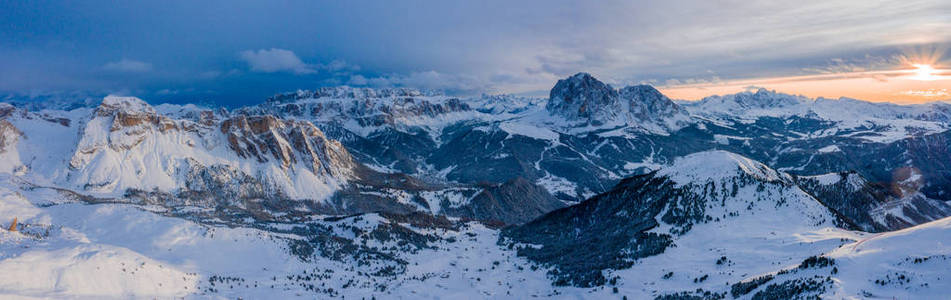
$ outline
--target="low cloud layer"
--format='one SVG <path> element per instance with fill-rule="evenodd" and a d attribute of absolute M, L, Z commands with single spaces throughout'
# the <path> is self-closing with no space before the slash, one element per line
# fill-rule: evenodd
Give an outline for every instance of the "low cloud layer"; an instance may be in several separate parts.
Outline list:
<path fill-rule="evenodd" d="M 313 67 L 306 64 L 293 52 L 288 50 L 283 49 L 271 48 L 272 49 L 250 50 L 242 51 L 239 56 L 243 60 L 248 63 L 252 71 L 269 73 L 276 72 L 292 72 L 298 74 L 310 74 L 318 72 Z"/>
<path fill-rule="evenodd" d="M 125 72 L 131 72 L 135 73 L 142 72 L 147 72 L 152 70 L 152 65 L 149 63 L 124 58 L 120 60 L 108 63 L 103 66 L 103 69 L 110 71 Z"/>

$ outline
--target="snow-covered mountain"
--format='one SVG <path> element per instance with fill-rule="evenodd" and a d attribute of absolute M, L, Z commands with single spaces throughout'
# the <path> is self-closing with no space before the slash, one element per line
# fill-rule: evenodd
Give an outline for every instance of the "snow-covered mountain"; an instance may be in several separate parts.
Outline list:
<path fill-rule="evenodd" d="M 552 88 L 546 108 L 552 115 L 562 117 L 574 126 L 639 126 L 656 132 L 675 131 L 685 126 L 690 120 L 685 111 L 672 101 L 651 86 L 645 85 L 629 86 L 618 90 L 596 79 L 588 73 L 579 73 L 568 78 L 560 80 Z"/>
<path fill-rule="evenodd" d="M 709 240 L 711 232 L 723 230 L 718 246 L 725 242 L 728 232 L 743 233 L 732 238 L 753 240 L 773 234 L 784 236 L 797 232 L 816 230 L 836 223 L 836 217 L 831 211 L 795 185 L 791 176 L 771 169 L 762 164 L 728 152 L 714 151 L 693 154 L 679 159 L 671 166 L 652 173 L 626 179 L 611 190 L 576 205 L 553 212 L 524 225 L 505 231 L 505 235 L 513 245 L 541 245 L 518 247 L 518 253 L 532 261 L 552 267 L 550 273 L 561 285 L 599 286 L 607 283 L 611 276 L 602 271 L 626 269 L 649 257 L 665 255 L 668 248 L 680 247 L 692 237 Z M 738 253 L 706 253 L 711 261 L 723 254 L 736 257 Z M 686 251 L 698 251 L 690 246 Z M 692 254 L 689 259 L 700 258 Z"/>
<path fill-rule="evenodd" d="M 951 119 L 951 104 L 940 102 L 910 105 L 900 105 L 889 103 L 875 103 L 848 98 L 830 99 L 821 97 L 816 99 L 779 93 L 761 88 L 754 92 L 748 91 L 730 95 L 707 97 L 697 102 L 680 102 L 683 106 L 693 114 L 708 118 L 730 121 L 750 122 L 763 117 L 788 118 L 805 118 L 831 122 L 836 125 L 831 130 L 820 134 L 839 134 L 839 131 L 855 131 L 860 132 L 864 129 L 872 129 L 875 134 L 867 136 L 868 140 L 879 142 L 890 142 L 916 134 L 945 132 Z"/>
<path fill-rule="evenodd" d="M 216 217 L 225 220 L 249 215 L 266 219 L 296 217 L 303 213 L 347 214 L 383 211 L 402 213 L 417 211 L 508 222 L 523 222 L 564 204 L 554 198 L 543 188 L 524 180 L 507 183 L 464 184 L 441 182 L 426 182 L 406 175 L 372 169 L 357 161 L 343 144 L 326 136 L 323 131 L 308 120 L 278 117 L 263 109 L 249 109 L 232 112 L 189 106 L 162 105 L 154 108 L 138 98 L 109 96 L 96 107 L 68 111 L 46 110 L 35 112 L 6 105 L 0 122 L 2 169 L 34 186 L 62 188 L 104 202 L 148 204 L 176 211 L 185 206 L 217 210 Z M 195 217 L 196 212 L 174 212 L 175 215 Z M 396 108 L 381 106 L 383 111 L 393 112 Z"/>
<path fill-rule="evenodd" d="M 852 119 L 862 120 L 872 118 L 889 120 L 904 119 L 945 122 L 949 120 L 949 111 L 951 104 L 943 102 L 935 102 L 923 104 L 901 105 L 890 103 L 876 103 L 843 97 L 838 99 L 820 98 L 813 99 L 802 96 L 784 94 L 762 88 L 754 91 L 747 91 L 728 95 L 707 97 L 697 101 L 681 101 L 680 103 L 698 114 L 704 115 L 754 118 L 762 116 L 803 116 L 814 115 L 825 119 L 841 121 Z"/>
<path fill-rule="evenodd" d="M 424 127 L 438 131 L 438 127 L 466 117 L 466 112 L 472 111 L 469 105 L 456 98 L 431 92 L 424 93 L 417 90 L 404 88 L 382 89 L 336 87 L 334 88 L 321 88 L 315 91 L 299 91 L 295 93 L 277 95 L 268 99 L 264 104 L 241 109 L 238 111 L 255 114 L 266 113 L 309 120 L 321 123 L 336 123 L 362 136 L 390 127 L 402 130 L 410 130 L 414 127 Z"/>
<path fill-rule="evenodd" d="M 868 236 L 838 229 L 833 225 L 851 222 L 848 215 L 824 203 L 797 184 L 795 177 L 772 169 L 763 164 L 729 152 L 709 151 L 689 155 L 656 172 L 626 179 L 610 191 L 573 206 L 555 211 L 524 225 L 503 230 L 502 242 L 516 251 L 518 255 L 547 268 L 556 285 L 593 286 L 619 286 L 620 294 L 633 293 L 636 298 L 661 297 L 709 299 L 748 298 L 785 299 L 818 295 L 835 298 L 866 297 L 870 295 L 923 295 L 936 292 L 923 281 L 937 282 L 937 278 L 923 279 L 942 263 L 922 268 L 907 268 L 900 265 L 924 261 L 924 257 L 945 257 L 948 250 L 917 250 L 904 253 L 898 250 L 883 255 L 876 260 L 856 249 L 868 240 Z M 851 261 L 850 257 L 863 257 L 865 263 L 881 264 L 881 269 L 866 273 L 864 266 Z M 914 293 L 903 287 L 912 279 L 905 276 L 915 277 Z M 871 283 L 880 276 L 888 282 L 873 287 Z M 930 243 L 935 241 L 916 240 L 909 243 Z M 852 178 L 851 183 L 862 184 L 858 179 Z M 936 224 L 948 223 L 946 218 Z"/>
<path fill-rule="evenodd" d="M 165 104 L 153 107 L 133 98 L 109 97 L 100 105 L 66 111 L 45 109 L 36 112 L 7 105 L 6 145 L 28 139 L 19 151 L 7 151 L 6 170 L 33 177 L 35 183 L 81 190 L 100 196 L 117 197 L 128 192 L 213 195 L 222 188 L 238 186 L 236 190 L 219 193 L 247 198 L 306 199 L 329 205 L 319 210 L 366 212 L 397 202 L 400 211 L 459 212 L 480 191 L 522 178 L 535 204 L 551 208 L 550 196 L 570 204 L 607 190 L 624 177 L 650 172 L 678 157 L 699 151 L 724 149 L 758 159 L 775 168 L 801 176 L 853 171 L 875 184 L 892 185 L 895 171 L 911 167 L 921 175 L 921 196 L 938 201 L 951 200 L 951 178 L 945 175 L 951 166 L 940 154 L 951 149 L 947 137 L 947 104 L 904 106 L 848 100 L 807 99 L 763 90 L 709 98 L 694 103 L 675 103 L 650 86 L 631 86 L 617 90 L 584 72 L 556 82 L 549 100 L 507 96 L 483 96 L 466 99 L 410 89 L 327 88 L 277 95 L 262 104 L 231 110 Z M 392 181 L 377 179 L 389 176 L 404 177 L 415 183 L 398 187 L 399 193 L 376 193 L 382 189 L 393 189 Z M 28 136 L 56 136 L 58 152 L 42 148 Z M 516 218 L 525 222 L 542 211 Z M 362 205 L 344 204 L 360 197 Z M 42 132 L 23 132 L 35 129 L 49 129 Z"/>
<path fill-rule="evenodd" d="M 173 217 L 160 208 L 125 204 L 86 204 L 90 201 L 68 190 L 33 186 L 6 174 L 0 186 L 0 216 L 18 216 L 17 231 L 0 230 L 0 294 L 7 296 L 52 297 L 288 297 L 441 298 L 448 297 L 515 298 L 545 297 L 566 298 L 720 298 L 769 299 L 819 296 L 826 298 L 896 297 L 942 297 L 950 286 L 943 279 L 951 250 L 943 241 L 951 227 L 951 217 L 893 232 L 874 234 L 842 229 L 843 215 L 817 199 L 798 183 L 800 179 L 740 155 L 723 151 L 707 151 L 686 156 L 655 172 L 626 179 L 609 191 L 576 205 L 554 211 L 524 225 L 499 230 L 477 222 L 418 214 L 373 213 L 348 216 L 313 215 L 292 222 L 246 220 L 219 227 L 214 219 Z M 839 183 L 830 176 L 811 179 L 828 184 Z M 861 181 L 844 174 L 847 183 L 862 185 Z"/>
<path fill-rule="evenodd" d="M 0 295 L 44 297 L 336 297 L 477 297 L 494 298 L 573 297 L 694 298 L 891 297 L 939 295 L 948 286 L 927 276 L 939 273 L 948 250 L 932 237 L 945 233 L 951 210 L 951 110 L 945 102 L 907 106 L 846 99 L 811 99 L 763 90 L 709 98 L 696 102 L 673 101 L 651 86 L 641 85 L 616 89 L 584 72 L 556 82 L 549 99 L 496 95 L 462 98 L 411 89 L 325 88 L 277 95 L 260 104 L 228 110 L 191 105 L 152 105 L 133 97 L 107 97 L 96 103 L 0 104 L 0 218 L 17 218 L 16 231 L 0 231 L 0 270 Z M 879 237 L 920 244 L 933 250 L 877 246 L 882 255 L 852 251 Z M 872 273 L 852 260 L 879 265 Z M 54 278 L 27 282 L 22 278 Z"/>
<path fill-rule="evenodd" d="M 521 177 L 546 188 L 553 196 L 572 203 L 608 189 L 625 176 L 645 173 L 684 155 L 703 150 L 724 149 L 761 160 L 778 169 L 805 176 L 853 170 L 872 181 L 887 184 L 892 181 L 892 171 L 904 167 L 918 168 L 926 179 L 922 192 L 932 199 L 951 200 L 951 178 L 941 174 L 950 169 L 944 163 L 930 164 L 934 151 L 946 151 L 949 146 L 944 136 L 948 134 L 947 104 L 899 105 L 844 99 L 810 99 L 763 90 L 709 98 L 696 102 L 673 102 L 650 86 L 632 86 L 617 90 L 584 72 L 556 82 L 548 100 L 501 95 L 459 98 L 407 89 L 326 88 L 279 95 L 262 104 L 236 110 L 244 114 L 271 114 L 282 118 L 311 121 L 332 139 L 339 140 L 358 161 L 378 171 L 404 173 L 429 180 L 476 184 L 483 181 L 499 184 Z M 866 163 L 881 159 L 881 164 Z"/>
<path fill-rule="evenodd" d="M 708 98 L 695 103 L 675 103 L 650 86 L 630 86 L 618 90 L 583 72 L 557 82 L 549 100 L 501 95 L 460 98 L 409 89 L 327 88 L 276 95 L 264 103 L 231 111 L 162 104 L 154 107 L 125 98 L 109 97 L 99 106 L 69 110 L 30 110 L 8 106 L 9 114 L 17 115 L 5 135 L 12 141 L 25 134 L 16 133 L 44 119 L 37 127 L 51 129 L 34 135 L 57 136 L 58 149 L 70 149 L 68 169 L 61 164 L 64 154 L 38 148 L 7 154 L 29 153 L 36 162 L 20 163 L 21 157 L 8 159 L 7 170 L 39 174 L 35 182 L 113 196 L 146 192 L 216 194 L 213 187 L 242 186 L 225 194 L 251 198 L 330 199 L 322 210 L 340 211 L 342 207 L 365 207 L 351 213 L 372 211 L 395 201 L 402 211 L 419 209 L 433 213 L 456 211 L 487 186 L 498 186 L 522 177 L 527 183 L 525 191 L 539 191 L 538 186 L 551 196 L 535 192 L 530 199 L 556 198 L 570 204 L 607 190 L 624 177 L 646 173 L 689 153 L 720 148 L 758 159 L 778 169 L 802 176 L 854 171 L 871 182 L 891 186 L 895 171 L 911 167 L 921 174 L 921 195 L 943 202 L 951 199 L 951 178 L 944 175 L 951 167 L 939 154 L 949 149 L 945 104 L 904 106 L 848 100 L 807 99 L 763 90 Z M 418 181 L 399 193 L 379 194 L 381 182 L 365 183 L 385 176 L 376 173 L 410 177 Z M 356 206 L 344 203 L 357 198 L 377 204 Z M 524 222 L 538 213 L 517 218 Z M 34 158 L 41 153 L 50 159 Z M 316 180 L 319 184 L 299 184 Z"/>
<path fill-rule="evenodd" d="M 206 182 L 195 179 L 210 170 L 217 170 L 206 179 L 230 184 L 229 188 L 239 189 L 237 182 L 247 179 L 264 192 L 283 194 L 292 199 L 311 199 L 320 202 L 353 177 L 354 162 L 344 147 L 336 141 L 328 140 L 318 128 L 306 122 L 284 122 L 270 116 L 223 116 L 210 111 L 202 111 L 192 117 L 172 118 L 161 113 L 138 98 L 109 96 L 97 108 L 69 111 L 43 111 L 39 113 L 18 110 L 5 120 L 22 133 L 14 150 L 22 160 L 9 160 L 25 169 L 23 175 L 36 183 L 72 189 L 98 197 L 118 197 L 133 189 L 177 193 L 202 191 Z M 37 151 L 47 157 L 26 158 Z M 40 148 L 59 148 L 55 150 L 32 151 Z M 57 137 L 73 135 L 62 139 Z"/>

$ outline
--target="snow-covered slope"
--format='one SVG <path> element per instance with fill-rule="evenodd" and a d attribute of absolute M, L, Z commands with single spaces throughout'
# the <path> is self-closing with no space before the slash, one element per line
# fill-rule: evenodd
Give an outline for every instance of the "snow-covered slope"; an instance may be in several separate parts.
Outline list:
<path fill-rule="evenodd" d="M 875 132 L 875 135 L 866 137 L 869 141 L 882 142 L 890 142 L 916 134 L 941 132 L 948 130 L 951 119 L 951 104 L 940 102 L 910 105 L 900 105 L 889 103 L 876 103 L 847 98 L 832 99 L 822 98 L 813 99 L 805 97 L 779 93 L 764 89 L 753 92 L 748 91 L 735 94 L 708 97 L 696 102 L 679 102 L 692 114 L 703 117 L 730 121 L 749 122 L 762 117 L 788 118 L 792 117 L 809 118 L 834 122 L 839 131 L 862 129 L 867 132 Z"/>
<path fill-rule="evenodd" d="M 742 246 L 754 243 L 769 247 L 783 244 L 783 240 L 800 233 L 832 226 L 838 221 L 833 212 L 795 185 L 791 177 L 744 157 L 723 151 L 711 151 L 690 155 L 657 172 L 626 179 L 608 192 L 591 198 L 577 205 L 555 211 L 531 222 L 505 232 L 514 245 L 519 245 L 519 254 L 539 263 L 553 268 L 551 274 L 562 284 L 593 286 L 606 284 L 612 275 L 604 271 L 634 268 L 659 260 L 657 264 L 647 268 L 655 271 L 666 266 L 677 273 L 699 274 L 698 270 L 678 269 L 668 265 L 669 259 L 687 259 L 696 263 L 707 259 L 714 260 L 721 255 L 738 256 L 750 261 L 748 267 L 767 267 L 766 261 L 774 259 L 770 254 Z M 724 274 L 722 280 L 737 280 L 742 274 Z M 649 282 L 636 280 L 630 284 L 639 285 Z M 708 165 L 701 169 L 696 168 L 701 161 Z"/>
<path fill-rule="evenodd" d="M 785 298 L 816 295 L 842 298 L 883 297 L 941 297 L 948 287 L 945 281 L 951 248 L 941 244 L 951 228 L 950 218 L 900 231 L 876 235 L 837 228 L 837 215 L 797 185 L 797 178 L 774 170 L 757 161 L 725 151 L 707 151 L 681 158 L 653 173 L 627 179 L 612 190 L 571 207 L 560 209 L 525 225 L 501 231 L 481 224 L 419 214 L 401 215 L 379 213 L 340 217 L 311 215 L 291 223 L 250 219 L 218 227 L 216 219 L 174 217 L 177 210 L 157 206 L 102 203 L 62 189 L 37 187 L 16 176 L 0 175 L 0 216 L 18 218 L 17 232 L 0 231 L 0 296 L 13 297 L 164 298 L 168 297 L 319 298 L 469 298 L 520 299 L 537 297 L 586 298 L 692 296 L 715 298 Z M 839 179 L 828 176 L 814 179 L 829 184 L 845 180 L 854 183 L 859 179 Z"/>
<path fill-rule="evenodd" d="M 895 230 L 935 220 L 951 215 L 951 203 L 928 198 L 920 192 L 920 185 L 910 185 L 915 180 L 914 176 L 904 179 L 906 185 L 903 192 L 895 192 L 902 189 L 901 185 L 895 184 L 888 186 L 878 183 L 871 182 L 856 172 L 843 172 L 811 176 L 802 176 L 796 177 L 796 181 L 799 186 L 827 206 L 836 211 L 845 222 L 852 228 L 872 232 Z"/>
<path fill-rule="evenodd" d="M 202 171 L 213 167 L 228 172 L 218 172 L 213 181 L 228 182 L 244 176 L 254 179 L 272 193 L 285 195 L 289 198 L 321 200 L 331 195 L 340 185 L 352 177 L 354 164 L 346 149 L 338 142 L 326 138 L 320 130 L 308 122 L 286 122 L 269 116 L 226 116 L 206 110 L 191 114 L 183 113 L 176 119 L 165 116 L 138 98 L 109 96 L 93 110 L 31 112 L 15 109 L 0 123 L 6 145 L 2 154 L 6 171 L 19 174 L 37 184 L 58 186 L 104 197 L 122 196 L 131 189 L 175 193 L 194 190 L 201 181 L 195 179 Z"/>
<path fill-rule="evenodd" d="M 827 256 L 836 260 L 838 273 L 833 276 L 836 282 L 827 294 L 831 297 L 850 296 L 858 296 L 870 298 L 927 299 L 936 299 L 946 297 L 947 291 L 951 289 L 951 281 L 947 280 L 948 268 L 951 264 L 951 246 L 947 242 L 947 238 L 951 233 L 951 217 L 901 230 L 869 236 L 830 252 Z"/>
<path fill-rule="evenodd" d="M 611 286 L 614 293 L 638 299 L 664 297 L 783 299 L 816 295 L 840 297 L 868 297 L 870 292 L 876 295 L 913 295 L 917 293 L 886 287 L 867 288 L 877 278 L 890 278 L 887 285 L 900 286 L 908 284 L 904 264 L 910 265 L 924 257 L 938 258 L 934 263 L 947 265 L 946 256 L 951 249 L 925 237 L 938 232 L 922 235 L 922 241 L 911 238 L 906 242 L 924 245 L 939 244 L 935 249 L 911 251 L 905 257 L 901 250 L 859 262 L 843 262 L 843 252 L 860 247 L 871 235 L 839 229 L 832 224 L 841 222 L 834 212 L 796 185 L 792 177 L 736 154 L 718 151 L 690 155 L 655 173 L 627 179 L 610 191 L 574 206 L 558 210 L 525 225 L 504 231 L 504 244 L 515 249 L 519 255 L 548 268 L 555 284 L 586 286 Z M 914 276 L 914 289 L 922 291 L 921 295 L 937 295 L 946 284 L 941 284 L 935 276 L 948 275 L 939 267 L 927 267 Z M 894 270 L 884 273 L 868 270 L 862 264 L 878 265 L 876 258 L 884 258 L 882 268 Z M 947 219 L 935 223 L 947 235 Z M 698 162 L 708 162 L 707 167 L 698 170 Z"/>
<path fill-rule="evenodd" d="M 442 218 L 372 214 L 344 217 L 313 216 L 307 221 L 291 223 L 263 222 L 247 227 L 214 226 L 181 218 L 164 216 L 161 210 L 124 204 L 88 204 L 71 201 L 64 193 L 44 188 L 21 189 L 6 176 L 0 184 L 0 216 L 16 216 L 19 221 L 16 232 L 0 230 L 0 297 L 73 298 L 107 299 L 124 298 L 303 298 L 398 298 L 495 297 L 524 298 L 551 295 L 550 284 L 542 271 L 530 270 L 524 261 L 496 245 L 497 231 L 476 223 L 458 224 Z"/>
<path fill-rule="evenodd" d="M 783 181 L 787 182 L 791 180 L 788 174 L 778 172 L 761 163 L 734 153 L 723 151 L 700 152 L 677 158 L 671 166 L 663 168 L 656 175 L 666 177 L 680 185 L 702 184 L 706 181 L 720 181 L 737 177 L 737 170 L 758 180 L 769 181 Z"/>

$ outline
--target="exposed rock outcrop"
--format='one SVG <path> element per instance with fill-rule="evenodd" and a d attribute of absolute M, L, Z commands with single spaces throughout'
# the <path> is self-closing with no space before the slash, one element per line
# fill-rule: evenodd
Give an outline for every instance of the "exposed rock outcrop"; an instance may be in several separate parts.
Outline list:
<path fill-rule="evenodd" d="M 292 168 L 297 162 L 301 162 L 315 174 L 337 176 L 348 176 L 353 168 L 354 162 L 345 148 L 337 141 L 328 139 L 323 132 L 311 123 L 306 121 L 285 121 L 270 115 L 258 116 L 246 116 L 240 115 L 223 121 L 220 128 L 221 132 L 226 135 L 229 148 L 243 158 L 252 158 L 263 163 L 273 159 L 280 163 L 283 168 Z"/>
<path fill-rule="evenodd" d="M 593 125 L 600 125 L 610 121 L 617 117 L 623 106 L 618 99 L 618 92 L 612 87 L 596 79 L 588 73 L 578 73 L 568 78 L 559 80 L 551 90 L 548 103 L 545 108 L 554 115 L 558 115 L 570 120 L 581 119 Z"/>
<path fill-rule="evenodd" d="M 677 130 L 692 122 L 685 110 L 651 86 L 647 85 L 630 86 L 617 90 L 586 73 L 578 73 L 568 78 L 559 80 L 551 91 L 546 109 L 552 114 L 585 125 L 597 126 L 606 125 L 618 126 L 623 125 L 640 127 L 654 131 L 668 131 Z"/>

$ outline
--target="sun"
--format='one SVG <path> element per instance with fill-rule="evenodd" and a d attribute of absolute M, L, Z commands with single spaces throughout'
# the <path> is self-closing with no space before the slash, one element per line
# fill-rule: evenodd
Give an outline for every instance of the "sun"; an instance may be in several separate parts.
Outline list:
<path fill-rule="evenodd" d="M 911 78 L 916 80 L 927 81 L 936 80 L 937 78 L 936 74 L 937 70 L 930 65 L 926 64 L 915 64 L 913 65 L 916 69 L 914 71 L 915 75 Z"/>

